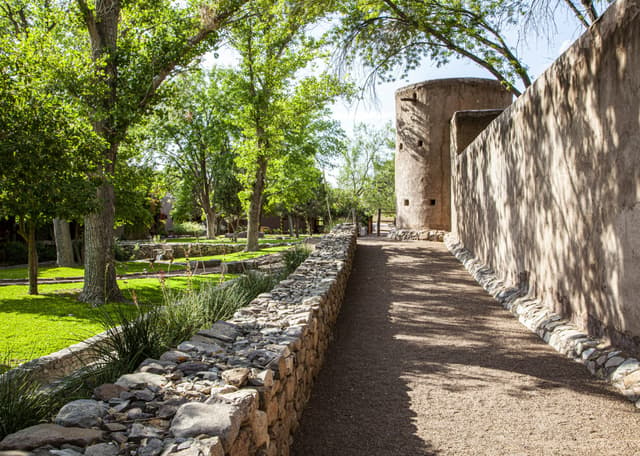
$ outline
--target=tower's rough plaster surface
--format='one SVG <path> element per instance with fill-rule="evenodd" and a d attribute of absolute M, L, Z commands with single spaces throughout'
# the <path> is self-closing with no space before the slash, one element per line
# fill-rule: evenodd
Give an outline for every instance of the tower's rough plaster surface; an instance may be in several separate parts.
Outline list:
<path fill-rule="evenodd" d="M 472 78 L 458 78 L 427 81 L 402 88 L 396 92 L 397 133 L 396 152 L 396 168 L 397 228 L 415 230 L 440 229 L 449 230 L 451 226 L 450 193 L 450 140 L 449 127 L 451 118 L 456 111 L 506 107 L 511 103 L 512 97 L 496 80 Z"/>

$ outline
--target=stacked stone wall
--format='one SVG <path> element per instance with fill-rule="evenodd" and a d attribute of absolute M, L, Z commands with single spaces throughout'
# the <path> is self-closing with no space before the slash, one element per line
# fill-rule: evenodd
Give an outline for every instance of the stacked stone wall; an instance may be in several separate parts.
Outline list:
<path fill-rule="evenodd" d="M 313 381 L 321 367 L 342 302 L 355 251 L 356 232 L 352 226 L 341 226 L 323 238 L 309 258 L 291 275 L 270 292 L 259 296 L 247 306 L 238 311 L 230 321 L 217 323 L 211 328 L 203 330 L 156 360 L 146 360 L 135 373 L 124 375 L 114 384 L 103 385 L 95 390 L 93 399 L 72 402 L 62 407 L 53 424 L 41 424 L 8 436 L 0 444 L 0 450 L 35 450 L 39 455 L 90 456 L 141 455 L 146 456 L 255 455 L 288 455 L 292 437 L 310 394 Z"/>
<path fill-rule="evenodd" d="M 118 245 L 126 258 L 135 260 L 148 259 L 155 259 L 160 256 L 164 259 L 219 255 L 232 253 L 240 251 L 245 248 L 245 244 L 221 244 L 199 243 L 148 243 L 126 242 L 119 242 Z"/>

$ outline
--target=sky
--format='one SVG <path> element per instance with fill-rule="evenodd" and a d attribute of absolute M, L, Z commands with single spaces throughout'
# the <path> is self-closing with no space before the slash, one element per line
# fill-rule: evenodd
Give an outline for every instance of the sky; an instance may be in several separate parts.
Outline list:
<path fill-rule="evenodd" d="M 336 103 L 333 107 L 333 118 L 341 122 L 344 129 L 348 132 L 352 131 L 354 124 L 358 122 L 381 125 L 389 121 L 395 124 L 395 112 L 394 92 L 398 89 L 411 84 L 434 79 L 468 77 L 494 78 L 488 71 L 468 60 L 454 60 L 439 68 L 429 61 L 424 59 L 420 67 L 410 73 L 407 79 L 376 85 L 376 98 L 368 97 L 356 105 L 348 106 L 343 102 Z M 530 37 L 525 44 L 522 40 L 517 52 L 528 67 L 534 80 L 559 57 L 584 30 L 573 21 L 560 16 L 556 32 L 549 38 Z"/>
<path fill-rule="evenodd" d="M 433 79 L 467 77 L 494 78 L 488 71 L 466 59 L 454 59 L 442 67 L 437 67 L 426 58 L 421 65 L 410 73 L 406 79 L 376 85 L 375 98 L 368 92 L 364 95 L 364 99 L 352 105 L 347 105 L 342 101 L 336 102 L 332 108 L 333 118 L 341 123 L 347 134 L 351 134 L 355 123 L 363 122 L 375 125 L 381 125 L 387 122 L 395 123 L 394 92 L 398 89 L 411 84 Z M 507 43 L 517 43 L 517 52 L 523 62 L 529 67 L 530 75 L 535 79 L 584 31 L 567 12 L 563 11 L 555 17 L 556 29 L 549 32 L 550 36 L 538 37 L 530 33 L 523 39 L 519 38 L 517 30 L 507 35 Z M 237 66 L 238 56 L 233 50 L 223 48 L 218 51 L 219 58 L 214 58 L 212 54 L 205 56 L 203 65 L 208 68 L 214 64 L 231 67 Z M 327 26 L 321 26 L 318 32 L 322 32 Z M 355 68 L 353 73 L 362 72 Z"/>
<path fill-rule="evenodd" d="M 347 135 L 351 137 L 355 123 L 365 123 L 377 126 L 381 126 L 388 122 L 395 126 L 395 109 L 394 94 L 396 90 L 408 85 L 432 79 L 469 77 L 494 78 L 488 71 L 466 59 L 453 59 L 446 65 L 438 67 L 425 58 L 421 65 L 410 73 L 406 79 L 377 85 L 375 89 L 375 99 L 368 91 L 365 95 L 364 99 L 352 105 L 347 105 L 342 101 L 336 102 L 332 108 L 332 117 L 340 122 Z M 566 10 L 554 15 L 555 30 L 551 30 L 542 37 L 529 32 L 523 40 L 517 30 L 507 34 L 507 43 L 517 43 L 517 54 L 528 67 L 533 80 L 537 77 L 585 31 Z M 233 50 L 222 48 L 217 59 L 211 55 L 205 56 L 204 66 L 208 67 L 214 64 L 231 67 L 237 66 L 238 56 Z M 329 179 L 334 184 L 339 163 L 335 163 L 336 168 L 327 171 Z M 317 32 L 325 31 L 327 26 L 322 25 Z M 359 73 L 357 68 L 351 72 Z M 520 84 L 519 89 L 524 89 Z"/>

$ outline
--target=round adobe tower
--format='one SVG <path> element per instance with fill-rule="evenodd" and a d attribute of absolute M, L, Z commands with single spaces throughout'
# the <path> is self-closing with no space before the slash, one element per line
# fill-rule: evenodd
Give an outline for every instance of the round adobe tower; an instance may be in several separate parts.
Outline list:
<path fill-rule="evenodd" d="M 456 111 L 498 108 L 505 108 L 511 104 L 512 96 L 497 80 L 476 78 L 452 78 L 426 81 L 398 89 L 395 94 L 397 131 L 395 173 L 396 205 L 396 228 L 412 230 L 451 230 L 451 194 L 450 121 Z"/>

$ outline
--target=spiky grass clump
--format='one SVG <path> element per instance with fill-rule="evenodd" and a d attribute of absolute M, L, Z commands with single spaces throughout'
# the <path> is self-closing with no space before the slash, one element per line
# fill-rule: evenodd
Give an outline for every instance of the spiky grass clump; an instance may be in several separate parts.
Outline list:
<path fill-rule="evenodd" d="M 302 244 L 297 244 L 296 246 L 283 252 L 283 260 L 285 267 L 285 275 L 288 275 L 294 272 L 306 259 L 310 255 L 311 251 L 310 247 L 306 245 Z"/>
<path fill-rule="evenodd" d="M 182 340 L 189 337 L 197 330 L 211 325 L 217 321 L 229 319 L 241 307 L 246 305 L 259 294 L 270 290 L 277 284 L 278 280 L 276 276 L 256 271 L 250 271 L 231 282 L 217 286 L 212 284 L 203 286 L 196 290 L 189 290 L 178 295 L 167 296 L 169 300 L 165 301 L 165 311 L 167 315 L 167 326 L 175 328 L 171 331 L 181 334 Z"/>
<path fill-rule="evenodd" d="M 63 403 L 60 397 L 42 392 L 40 383 L 35 380 L 29 372 L 23 369 L 17 368 L 3 373 L 0 377 L 0 440 L 7 435 L 50 418 Z M 9 356 L 4 354 L 2 364 L 8 365 Z"/>

